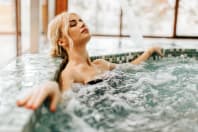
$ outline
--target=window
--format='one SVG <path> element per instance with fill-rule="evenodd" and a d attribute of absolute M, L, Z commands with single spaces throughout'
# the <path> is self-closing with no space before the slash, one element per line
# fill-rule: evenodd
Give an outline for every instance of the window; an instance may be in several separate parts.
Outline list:
<path fill-rule="evenodd" d="M 22 52 L 23 52 L 27 51 L 30 47 L 30 0 L 21 0 L 21 36 Z"/>
<path fill-rule="evenodd" d="M 69 11 L 72 12 L 78 13 L 85 21 L 93 34 L 119 34 L 119 30 L 120 14 L 120 8 L 119 1 L 111 0 L 103 1 L 105 0 L 70 0 L 69 3 Z"/>
<path fill-rule="evenodd" d="M 123 33 L 126 34 L 128 33 L 128 30 L 133 30 L 126 26 L 127 21 L 129 21 L 129 18 L 129 17 L 133 17 L 131 18 L 132 20 L 134 16 L 135 18 L 133 19 L 138 19 L 136 21 L 131 23 L 131 24 L 135 24 L 131 26 L 133 27 L 135 26 L 139 26 L 141 31 L 143 35 L 160 36 L 172 36 L 173 28 L 174 12 L 175 0 L 131 0 L 133 1 L 128 1 L 129 8 L 130 8 L 132 12 L 123 13 L 124 17 L 123 18 L 124 27 L 123 25 Z"/>
<path fill-rule="evenodd" d="M 3 67 L 8 61 L 16 56 L 16 34 L 15 30 L 16 32 L 15 10 L 15 1 L 13 0 L 0 0 L 0 40 L 1 44 L 0 53 L 0 67 Z"/>
<path fill-rule="evenodd" d="M 180 0 L 179 3 L 179 9 L 177 29 L 177 33 L 178 35 L 189 36 L 198 36 L 198 0 Z"/>
<path fill-rule="evenodd" d="M 14 0 L 0 0 L 0 32 L 3 33 L 14 33 L 16 29 L 15 26 L 15 5 Z"/>

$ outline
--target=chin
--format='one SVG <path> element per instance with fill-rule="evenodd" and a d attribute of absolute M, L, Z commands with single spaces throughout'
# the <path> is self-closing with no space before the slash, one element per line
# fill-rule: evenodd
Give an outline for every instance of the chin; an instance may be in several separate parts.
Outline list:
<path fill-rule="evenodd" d="M 91 39 L 91 35 L 89 34 L 88 34 L 84 37 L 83 41 L 87 42 Z"/>
<path fill-rule="evenodd" d="M 79 39 L 81 40 L 79 40 L 81 44 L 88 44 L 86 43 L 90 40 L 91 36 L 89 33 L 85 33 L 87 34 L 83 34 L 82 37 L 81 35 Z"/>

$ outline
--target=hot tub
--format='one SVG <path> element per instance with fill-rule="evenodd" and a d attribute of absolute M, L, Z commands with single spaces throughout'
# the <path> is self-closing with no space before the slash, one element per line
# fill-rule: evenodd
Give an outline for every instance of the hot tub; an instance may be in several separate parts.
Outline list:
<path fill-rule="evenodd" d="M 62 102 L 60 104 L 56 113 L 51 114 L 44 105 L 40 110 L 40 116 L 34 127 L 34 131 L 39 132 L 59 132 L 63 131 L 74 132 L 130 132 L 145 132 L 152 131 L 175 132 L 184 132 L 188 131 L 193 132 L 198 131 L 198 60 L 198 53 L 196 49 L 168 49 L 164 50 L 165 57 L 162 59 L 155 55 L 149 60 L 141 65 L 121 64 L 114 70 L 107 74 L 108 78 L 101 82 L 94 85 L 90 85 L 74 84 L 71 90 L 64 93 Z M 92 59 L 101 58 L 114 62 L 121 63 L 127 63 L 140 54 L 140 52 L 129 52 L 120 54 L 92 57 Z"/>
<path fill-rule="evenodd" d="M 52 80 L 61 61 L 60 59 L 51 59 L 46 53 L 42 54 L 29 54 L 18 57 L 7 66 L 1 70 L 0 75 L 0 131 L 27 132 L 35 131 L 38 132 L 54 132 L 69 131 L 74 132 L 79 131 L 92 132 L 96 131 L 105 132 L 112 132 L 120 131 L 124 132 L 139 131 L 170 131 L 174 132 L 179 131 L 197 131 L 198 117 L 197 119 L 198 109 L 197 83 L 198 77 L 198 65 L 197 61 L 198 55 L 198 51 L 195 45 L 186 45 L 183 47 L 176 44 L 171 44 L 163 50 L 165 57 L 161 59 L 154 54 L 147 62 L 137 66 L 126 64 L 118 66 L 116 69 L 109 73 L 109 79 L 94 85 L 85 85 L 75 84 L 70 92 L 65 93 L 56 113 L 49 112 L 45 104 L 35 112 L 20 108 L 15 105 L 16 100 L 21 93 L 25 93 L 36 85 L 46 80 Z M 101 49 L 97 50 L 92 47 L 90 53 L 93 59 L 102 58 L 115 63 L 126 63 L 132 60 L 141 53 L 139 49 L 129 49 L 134 45 L 121 45 L 117 42 L 113 49 L 105 47 L 105 44 L 101 45 Z"/>

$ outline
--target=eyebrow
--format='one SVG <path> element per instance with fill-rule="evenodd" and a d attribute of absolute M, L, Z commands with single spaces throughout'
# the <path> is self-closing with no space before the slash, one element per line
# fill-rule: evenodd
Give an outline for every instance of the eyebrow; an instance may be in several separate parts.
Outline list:
<path fill-rule="evenodd" d="M 80 18 L 76 20 L 76 19 L 69 20 L 69 22 L 78 21 L 83 19 Z"/>

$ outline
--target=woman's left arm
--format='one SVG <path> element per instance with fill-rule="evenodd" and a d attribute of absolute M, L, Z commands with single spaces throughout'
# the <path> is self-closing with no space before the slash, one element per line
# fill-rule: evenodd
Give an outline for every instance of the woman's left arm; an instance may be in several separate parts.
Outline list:
<path fill-rule="evenodd" d="M 159 56 L 163 57 L 163 55 L 161 51 L 161 48 L 159 47 L 153 47 L 151 48 L 150 48 L 137 58 L 134 60 L 130 62 L 133 64 L 140 64 L 142 62 L 147 60 L 153 53 L 157 53 Z M 103 59 L 98 59 L 93 62 L 93 63 L 102 65 L 102 67 L 109 70 L 112 70 L 117 67 L 115 66 L 118 64 L 112 63 Z"/>
<path fill-rule="evenodd" d="M 161 48 L 159 47 L 154 47 L 150 48 L 137 58 L 130 63 L 135 64 L 140 64 L 142 62 L 146 61 L 153 53 L 157 53 L 159 56 L 163 57 L 163 55 L 161 51 Z"/>

